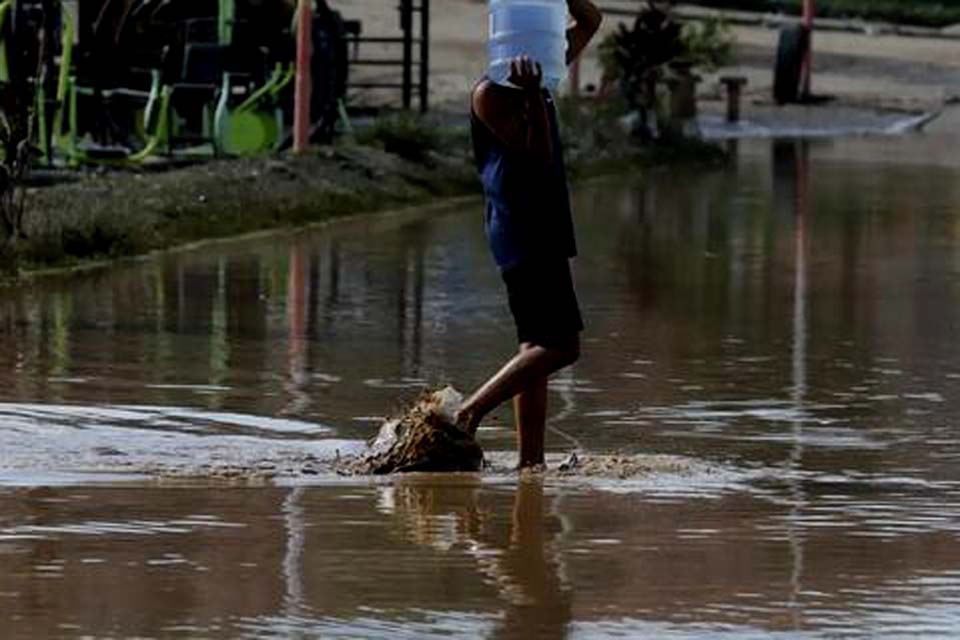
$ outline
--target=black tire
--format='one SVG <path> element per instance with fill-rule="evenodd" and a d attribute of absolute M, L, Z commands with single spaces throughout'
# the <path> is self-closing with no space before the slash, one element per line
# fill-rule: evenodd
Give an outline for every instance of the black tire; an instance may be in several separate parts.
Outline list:
<path fill-rule="evenodd" d="M 810 45 L 810 36 L 809 29 L 799 24 L 794 24 L 783 27 L 780 32 L 774 76 L 774 99 L 779 104 L 793 103 L 799 101 L 801 90 L 801 78 L 803 63 Z"/>

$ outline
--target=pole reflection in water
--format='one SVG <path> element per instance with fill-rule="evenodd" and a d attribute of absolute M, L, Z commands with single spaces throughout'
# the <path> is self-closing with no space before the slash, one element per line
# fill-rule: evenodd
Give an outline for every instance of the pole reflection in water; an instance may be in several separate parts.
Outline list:
<path fill-rule="evenodd" d="M 311 402 L 310 394 L 304 390 L 308 382 L 307 367 L 307 304 L 310 298 L 306 288 L 313 285 L 308 279 L 308 267 L 305 246 L 298 242 L 291 245 L 289 258 L 287 291 L 288 355 L 287 379 L 284 386 L 290 398 L 281 413 L 293 415 L 299 414 L 306 410 Z"/>
<path fill-rule="evenodd" d="M 297 487 L 291 490 L 283 502 L 282 511 L 284 518 L 286 537 L 286 550 L 281 571 L 284 580 L 285 590 L 283 601 L 284 612 L 288 618 L 296 618 L 304 612 L 305 608 L 304 586 L 303 582 L 302 567 L 305 545 L 305 522 L 304 509 L 302 504 L 305 488 Z"/>
<path fill-rule="evenodd" d="M 421 373 L 423 338 L 425 280 L 425 261 L 426 245 L 429 239 L 429 230 L 423 222 L 417 222 L 403 227 L 401 245 L 398 249 L 395 290 L 396 302 L 397 342 L 402 356 L 401 372 L 404 376 L 413 379 L 420 379 Z"/>
<path fill-rule="evenodd" d="M 792 423 L 792 445 L 788 462 L 791 502 L 791 509 L 787 522 L 792 560 L 790 605 L 792 612 L 794 629 L 803 627 L 801 595 L 804 557 L 803 536 L 799 526 L 806 498 L 802 484 L 805 401 L 807 390 L 807 344 L 808 338 L 807 297 L 807 230 L 810 215 L 809 180 L 809 143 L 803 140 L 791 141 L 774 142 L 774 192 L 793 195 L 791 204 L 785 198 L 779 201 L 790 207 L 794 221 L 794 260 L 791 386 L 791 399 L 794 416 Z"/>
<path fill-rule="evenodd" d="M 326 330 L 331 331 L 335 319 L 335 315 L 340 301 L 341 255 L 340 244 L 336 239 L 332 239 L 327 243 L 328 249 L 327 273 L 329 274 L 328 289 L 328 294 L 326 298 L 326 308 L 325 319 L 327 323 Z"/>
<path fill-rule="evenodd" d="M 223 394 L 219 391 L 225 383 L 229 375 L 230 359 L 230 344 L 227 323 L 227 284 L 226 280 L 227 266 L 225 257 L 220 257 L 217 262 L 216 273 L 216 287 L 213 299 L 213 305 L 210 326 L 210 354 L 209 365 L 210 369 L 209 384 L 218 391 L 211 394 L 211 408 L 219 408 L 222 401 Z"/>
<path fill-rule="evenodd" d="M 71 363 L 70 350 L 72 299 L 62 292 L 57 292 L 52 301 L 53 311 L 53 321 L 51 343 L 53 354 L 50 372 L 50 376 L 58 393 L 56 399 L 61 400 L 60 392 L 62 388 L 58 381 L 68 376 Z"/>

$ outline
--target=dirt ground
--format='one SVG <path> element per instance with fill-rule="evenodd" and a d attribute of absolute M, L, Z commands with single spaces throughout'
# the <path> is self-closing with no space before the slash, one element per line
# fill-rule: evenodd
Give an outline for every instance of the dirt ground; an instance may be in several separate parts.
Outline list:
<path fill-rule="evenodd" d="M 955 40 L 819 31 L 815 36 L 815 93 L 834 95 L 840 103 L 917 111 L 935 110 L 960 96 L 960 42 Z M 466 98 L 474 82 L 484 71 L 486 61 L 487 3 L 483 0 L 434 0 L 432 6 L 431 37 L 431 99 L 433 106 L 459 114 L 467 109 Z M 705 98 L 719 97 L 717 77 L 733 73 L 749 78 L 748 100 L 761 104 L 769 101 L 772 83 L 772 67 L 778 32 L 770 27 L 733 27 L 738 43 L 736 61 L 732 66 L 706 77 L 700 88 Z M 381 0 L 330 0 L 346 17 L 363 21 L 366 36 L 395 35 L 399 26 L 395 4 Z M 581 75 L 583 85 L 599 84 L 600 72 L 596 56 L 596 47 L 592 47 L 584 58 Z M 390 54 L 388 49 L 377 50 L 373 45 L 365 45 L 364 58 Z M 608 17 L 603 28 L 604 33 L 613 32 L 620 18 Z M 394 77 L 397 71 L 379 68 L 372 75 L 381 78 Z"/>

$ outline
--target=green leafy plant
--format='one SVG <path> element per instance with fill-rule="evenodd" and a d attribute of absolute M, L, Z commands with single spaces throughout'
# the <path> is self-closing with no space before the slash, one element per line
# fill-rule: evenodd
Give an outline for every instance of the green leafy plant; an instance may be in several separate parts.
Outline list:
<path fill-rule="evenodd" d="M 694 68 L 710 72 L 729 63 L 733 56 L 734 38 L 727 24 L 722 18 L 712 17 L 701 22 L 684 24 L 680 38 L 682 45 L 682 52 L 678 55 L 677 60 Z"/>
<path fill-rule="evenodd" d="M 631 28 L 623 24 L 600 43 L 599 54 L 605 81 L 618 83 L 628 102 L 635 103 L 638 96 L 642 96 L 651 77 L 668 64 L 711 71 L 730 62 L 733 53 L 734 39 L 727 24 L 721 18 L 712 18 L 698 23 L 678 24 L 665 12 L 651 4 L 639 13 Z"/>
<path fill-rule="evenodd" d="M 616 83 L 630 108 L 648 108 L 655 97 L 649 93 L 661 67 L 676 58 L 684 52 L 681 26 L 653 4 L 649 5 L 638 14 L 631 28 L 622 24 L 600 44 L 599 52 L 605 83 Z"/>
<path fill-rule="evenodd" d="M 599 53 L 606 86 L 616 85 L 627 109 L 639 114 L 639 123 L 636 129 L 641 139 L 652 138 L 649 122 L 651 112 L 658 108 L 657 84 L 664 72 L 664 67 L 670 67 L 673 73 L 684 73 L 693 69 L 711 71 L 729 62 L 732 56 L 734 41 L 730 30 L 722 20 L 716 19 L 682 25 L 671 18 L 669 11 L 651 1 L 639 12 L 631 28 L 623 24 L 601 43 Z"/>

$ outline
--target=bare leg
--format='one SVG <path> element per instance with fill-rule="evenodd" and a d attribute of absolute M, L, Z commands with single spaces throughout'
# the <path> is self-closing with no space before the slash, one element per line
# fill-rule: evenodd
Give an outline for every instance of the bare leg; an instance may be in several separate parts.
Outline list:
<path fill-rule="evenodd" d="M 547 384 L 548 380 L 545 376 L 514 397 L 514 413 L 518 440 L 519 460 L 519 468 L 527 468 L 544 464 L 544 454 L 545 426 L 547 408 Z"/>
<path fill-rule="evenodd" d="M 521 393 L 532 391 L 533 395 L 527 399 L 522 399 L 517 407 L 517 424 L 542 424 L 543 418 L 536 419 L 537 408 L 542 404 L 544 408 L 540 411 L 545 415 L 545 390 L 546 380 L 551 374 L 572 364 L 579 358 L 579 337 L 572 337 L 566 345 L 554 347 L 546 347 L 530 344 L 522 344 L 519 352 L 462 405 L 458 417 L 458 424 L 467 432 L 474 436 L 482 419 L 498 406 Z M 524 414 L 529 414 L 530 418 L 522 419 Z M 526 439 L 525 435 L 520 433 L 521 440 Z M 535 401 L 542 397 L 542 402 Z"/>

